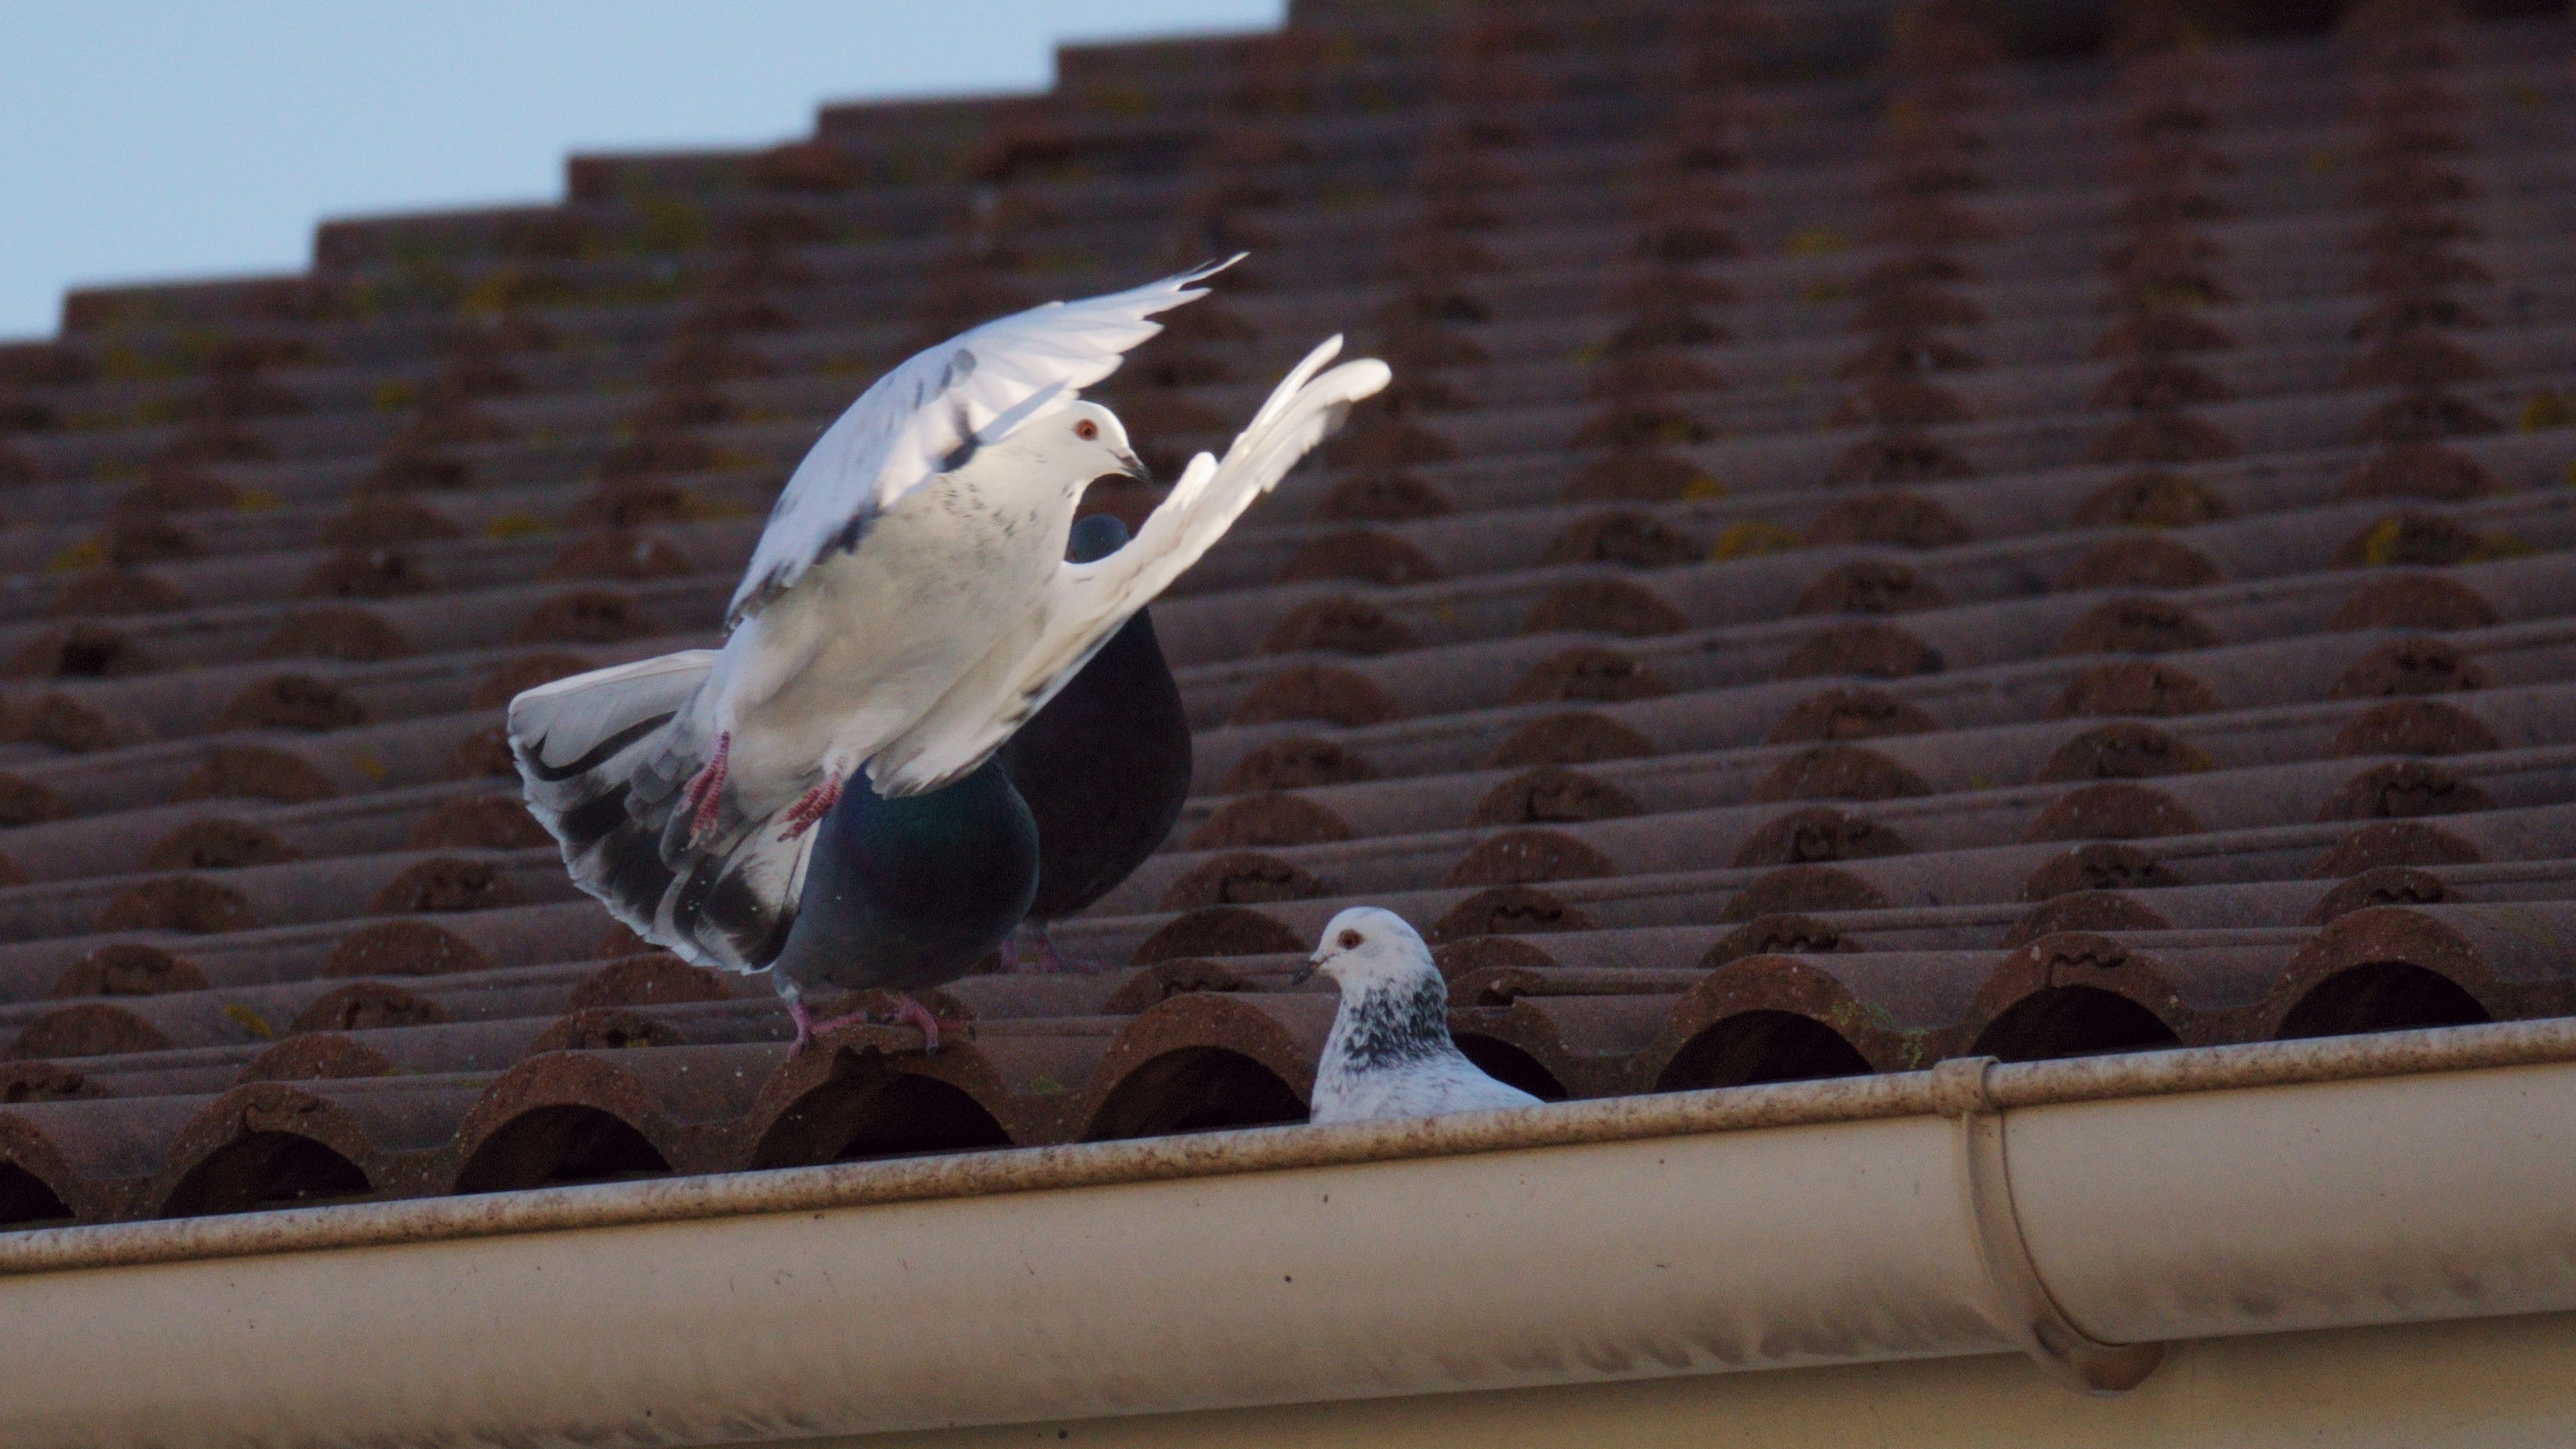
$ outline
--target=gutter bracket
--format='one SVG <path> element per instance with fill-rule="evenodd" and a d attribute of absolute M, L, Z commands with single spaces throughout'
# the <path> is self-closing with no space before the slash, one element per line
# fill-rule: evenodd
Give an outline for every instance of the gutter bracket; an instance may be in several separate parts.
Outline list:
<path fill-rule="evenodd" d="M 1931 1086 L 1938 1111 L 1960 1122 L 1961 1182 L 1982 1265 L 2001 1312 L 1996 1323 L 2037 1363 L 2081 1391 L 2098 1397 L 2120 1394 L 2143 1382 L 2163 1362 L 2165 1344 L 2106 1344 L 2090 1338 L 2066 1316 L 2042 1283 L 2022 1232 L 2012 1194 L 2002 1111 L 1989 1089 L 1988 1074 L 1998 1059 L 1987 1056 L 1943 1060 L 1933 1068 Z"/>

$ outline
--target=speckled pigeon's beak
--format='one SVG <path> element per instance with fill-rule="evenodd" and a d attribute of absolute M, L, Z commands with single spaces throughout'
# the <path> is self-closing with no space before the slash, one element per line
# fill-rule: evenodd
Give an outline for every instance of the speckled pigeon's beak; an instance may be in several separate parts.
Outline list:
<path fill-rule="evenodd" d="M 1291 986 L 1302 984 L 1315 975 L 1326 953 L 1319 951 L 1291 975 L 1290 982 Z"/>

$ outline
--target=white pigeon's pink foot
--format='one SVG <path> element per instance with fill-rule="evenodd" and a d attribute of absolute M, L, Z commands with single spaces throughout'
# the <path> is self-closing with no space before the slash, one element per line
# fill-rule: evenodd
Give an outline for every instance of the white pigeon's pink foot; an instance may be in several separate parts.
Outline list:
<path fill-rule="evenodd" d="M 843 784 L 839 777 L 832 777 L 810 790 L 789 808 L 784 817 L 785 827 L 777 838 L 781 842 L 794 839 L 809 830 L 835 807 L 842 796 Z"/>
<path fill-rule="evenodd" d="M 685 790 L 685 798 L 692 811 L 690 838 L 693 845 L 713 831 L 717 823 L 721 798 L 729 771 L 730 732 L 719 734 L 715 752 L 709 761 L 689 782 Z"/>

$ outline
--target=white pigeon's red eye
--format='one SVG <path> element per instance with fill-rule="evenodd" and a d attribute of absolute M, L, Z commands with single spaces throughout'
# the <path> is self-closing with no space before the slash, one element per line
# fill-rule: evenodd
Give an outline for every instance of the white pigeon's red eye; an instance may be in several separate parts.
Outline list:
<path fill-rule="evenodd" d="M 1093 420 L 1085 419 L 1078 422 L 1074 430 L 1077 436 L 1086 441 L 1096 440 L 1099 434 L 1098 425 Z"/>
<path fill-rule="evenodd" d="M 1338 943 L 1341 948 L 1347 950 L 1356 948 L 1362 944 L 1363 939 L 1362 934 L 1355 930 L 1346 930 L 1339 934 Z"/>

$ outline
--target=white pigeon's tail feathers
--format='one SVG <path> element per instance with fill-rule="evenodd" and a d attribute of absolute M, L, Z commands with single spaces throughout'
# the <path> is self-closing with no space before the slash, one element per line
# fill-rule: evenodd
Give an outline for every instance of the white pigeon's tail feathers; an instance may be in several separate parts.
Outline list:
<path fill-rule="evenodd" d="M 1093 564 L 1064 564 L 1041 606 L 996 645 L 919 721 L 869 762 L 869 775 L 881 795 L 900 796 L 932 790 L 973 770 L 1046 703 L 1119 628 L 1205 553 L 1240 515 L 1340 425 L 1352 405 L 1382 390 L 1392 378 L 1386 364 L 1373 359 L 1354 360 L 1317 375 L 1340 351 L 1337 335 L 1317 346 L 1279 385 L 1220 461 L 1205 452 L 1193 458 L 1164 500 L 1125 547 Z"/>
<path fill-rule="evenodd" d="M 688 785 L 708 763 L 715 743 L 690 708 L 718 655 L 700 649 L 566 678 L 522 693 L 510 703 L 507 728 L 531 813 L 558 841 L 572 879 L 638 935 L 696 964 L 753 971 L 773 957 L 794 907 L 811 835 L 781 843 L 767 821 L 743 821 L 727 805 L 706 840 L 694 843 Z"/>

